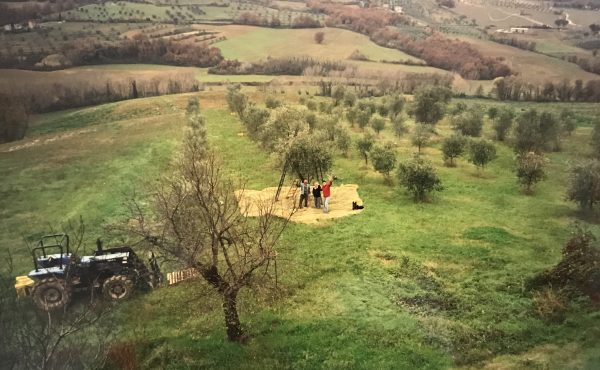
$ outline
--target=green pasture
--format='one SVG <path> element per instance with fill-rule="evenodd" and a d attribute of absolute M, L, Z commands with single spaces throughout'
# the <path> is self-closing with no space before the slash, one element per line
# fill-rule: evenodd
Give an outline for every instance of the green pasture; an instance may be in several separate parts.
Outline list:
<path fill-rule="evenodd" d="M 366 209 L 359 214 L 315 225 L 291 224 L 279 246 L 278 287 L 273 290 L 242 294 L 239 305 L 241 318 L 249 335 L 247 345 L 231 344 L 225 340 L 219 298 L 202 283 L 192 281 L 139 296 L 122 306 L 116 316 L 123 340 L 137 344 L 141 368 L 170 369 L 195 368 L 325 368 L 396 369 L 501 368 L 596 368 L 600 362 L 600 317 L 585 300 L 572 302 L 563 323 L 549 323 L 536 316 L 530 293 L 522 288 L 526 279 L 557 262 L 573 221 L 579 219 L 576 206 L 564 200 L 567 163 L 587 155 L 590 128 L 586 125 L 595 106 L 570 104 L 581 116 L 582 126 L 564 142 L 564 151 L 550 154 L 549 175 L 532 196 L 522 194 L 513 175 L 513 152 L 508 146 L 498 145 L 499 158 L 482 172 L 461 158 L 456 168 L 445 168 L 436 142 L 422 154 L 438 167 L 445 189 L 428 203 L 417 204 L 398 186 L 388 186 L 353 150 L 349 157 L 336 156 L 333 171 L 341 183 L 357 183 Z M 161 173 L 165 173 L 183 135 L 188 94 L 135 100 L 37 116 L 25 141 L 0 145 L 0 253 L 12 252 L 18 272 L 26 272 L 30 264 L 23 240 L 30 240 L 81 216 L 87 225 L 88 248 L 103 231 L 102 226 L 123 218 L 123 200 L 135 190 L 141 195 Z M 246 137 L 238 119 L 227 111 L 221 92 L 199 93 L 211 145 L 218 150 L 230 175 L 247 179 L 252 190 L 275 185 L 280 175 L 270 156 Z M 396 141 L 400 160 L 408 159 L 415 150 L 407 137 L 395 139 L 388 128 L 379 135 L 379 141 Z M 445 120 L 437 127 L 438 139 L 451 131 Z M 563 105 L 521 104 L 515 106 L 559 109 Z M 332 207 L 351 207 L 333 199 Z M 362 133 L 352 130 L 354 139 Z"/>
<path fill-rule="evenodd" d="M 382 60 L 393 61 L 401 61 L 408 60 L 417 61 L 419 60 L 398 50 L 381 47 L 369 40 L 367 36 L 345 30 L 335 28 L 315 29 L 276 29 L 253 27 L 247 27 L 246 31 L 221 42 L 215 43 L 214 46 L 219 47 L 226 58 L 247 61 L 254 61 L 263 60 L 268 57 L 281 58 L 279 57 L 310 56 L 316 58 L 331 60 L 343 60 L 348 58 L 354 50 L 358 50 L 364 54 L 371 60 L 378 62 Z M 324 43 L 318 45 L 314 40 L 315 32 L 325 32 Z M 215 29 L 221 28 L 226 32 L 229 26 L 224 26 Z"/>

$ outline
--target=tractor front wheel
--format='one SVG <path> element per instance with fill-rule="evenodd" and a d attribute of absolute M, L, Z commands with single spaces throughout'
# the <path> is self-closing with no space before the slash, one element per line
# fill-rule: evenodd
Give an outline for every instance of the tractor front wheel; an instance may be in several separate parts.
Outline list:
<path fill-rule="evenodd" d="M 133 294 L 134 288 L 134 284 L 130 277 L 123 275 L 115 275 L 105 280 L 103 284 L 103 294 L 106 299 L 114 301 L 118 301 L 123 300 L 129 298 Z"/>
<path fill-rule="evenodd" d="M 71 291 L 64 280 L 53 278 L 47 278 L 36 282 L 33 289 L 32 298 L 37 307 L 45 311 L 55 311 L 63 308 L 70 302 L 71 296 Z"/>

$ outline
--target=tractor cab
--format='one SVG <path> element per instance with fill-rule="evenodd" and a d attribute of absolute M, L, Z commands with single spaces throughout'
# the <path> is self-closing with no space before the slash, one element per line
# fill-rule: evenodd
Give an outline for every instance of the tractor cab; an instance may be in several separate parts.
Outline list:
<path fill-rule="evenodd" d="M 64 275 L 71 262 L 72 256 L 69 249 L 69 237 L 65 234 L 54 234 L 42 237 L 37 246 L 32 251 L 33 263 L 34 269 L 27 275 L 31 278 L 39 278 L 50 275 Z"/>

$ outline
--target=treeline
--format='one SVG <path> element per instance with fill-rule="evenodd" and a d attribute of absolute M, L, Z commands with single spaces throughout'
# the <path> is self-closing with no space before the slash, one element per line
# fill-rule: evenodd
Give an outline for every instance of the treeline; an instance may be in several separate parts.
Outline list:
<path fill-rule="evenodd" d="M 342 63 L 333 61 L 324 61 L 318 60 L 308 57 L 289 57 L 285 58 L 269 58 L 264 61 L 249 63 L 242 63 L 237 60 L 224 60 L 214 67 L 209 68 L 208 72 L 212 74 L 224 74 L 226 75 L 235 74 L 285 75 L 303 75 L 306 70 L 310 68 L 320 70 L 322 75 L 326 74 L 331 71 L 342 71 L 346 69 L 346 65 Z"/>
<path fill-rule="evenodd" d="M 498 37 L 494 35 L 489 35 L 489 39 L 494 42 L 510 46 L 529 51 L 535 51 L 537 45 L 535 41 L 531 41 L 519 39 L 514 37 L 510 38 L 504 37 Z"/>
<path fill-rule="evenodd" d="M 349 8 L 331 3 L 323 3 L 312 1 L 307 4 L 314 10 L 328 14 L 326 25 L 330 26 L 346 28 L 369 36 L 372 41 L 382 46 L 397 49 L 424 60 L 431 66 L 453 71 L 468 79 L 491 79 L 512 74 L 510 68 L 504 64 L 502 58 L 492 58 L 484 56 L 467 42 L 449 39 L 439 34 L 435 34 L 423 39 L 415 39 L 389 26 L 408 25 L 412 23 L 408 18 L 398 14 L 378 9 L 363 9 Z"/>
<path fill-rule="evenodd" d="M 25 84 L 16 84 L 2 86 L 3 91 L 11 91 L 11 96 L 23 103 L 29 112 L 38 113 L 54 111 L 100 104 L 122 100 L 199 91 L 200 87 L 192 72 L 163 74 L 150 78 L 117 78 L 113 75 L 99 72 L 94 77 L 82 79 L 77 77 L 58 81 L 54 79 L 42 79 L 29 81 Z"/>
<path fill-rule="evenodd" d="M 60 64 L 50 66 L 40 62 L 49 55 L 38 53 L 34 53 L 23 56 L 18 53 L 0 52 L 0 67 L 8 68 L 37 69 L 45 70 L 60 69 L 71 66 L 119 63 L 147 63 L 183 66 L 210 67 L 218 65 L 223 59 L 220 49 L 206 45 L 206 43 L 197 43 L 176 41 L 170 38 L 150 38 L 145 35 L 138 34 L 129 39 L 113 43 L 104 42 L 94 39 L 79 39 L 64 46 L 61 53 L 67 58 Z"/>
<path fill-rule="evenodd" d="M 274 16 L 270 18 L 263 16 L 262 17 L 254 13 L 244 12 L 233 20 L 234 24 L 249 25 L 276 28 L 288 27 L 293 28 L 319 28 L 324 26 L 319 21 L 307 15 L 303 15 L 295 18 L 289 25 L 284 25 L 278 17 Z"/>
<path fill-rule="evenodd" d="M 498 79 L 494 83 L 494 95 L 500 100 L 528 101 L 549 102 L 600 102 L 600 80 L 590 80 L 585 83 L 581 80 L 576 80 L 573 84 L 568 80 L 564 80 L 559 83 L 549 82 L 539 85 L 528 83 L 517 77 L 512 76 Z"/>
<path fill-rule="evenodd" d="M 119 62 L 124 63 L 145 63 L 164 64 L 182 66 L 208 67 L 215 66 L 223 60 L 220 49 L 202 44 L 177 42 L 170 39 L 150 39 L 146 35 L 138 34 L 131 38 L 115 44 L 109 44 L 88 40 L 79 40 L 65 47 L 64 53 L 73 65 L 99 64 Z"/>
<path fill-rule="evenodd" d="M 380 71 L 358 70 L 355 68 L 348 68 L 344 71 L 332 71 L 326 75 L 332 79 L 327 81 L 319 80 L 320 95 L 326 96 L 330 95 L 334 84 L 331 80 L 338 81 L 344 81 L 345 85 L 354 87 L 356 92 L 359 97 L 368 97 L 381 96 L 395 93 L 412 94 L 419 89 L 430 86 L 439 86 L 451 88 L 453 80 L 452 76 L 448 74 L 444 75 L 435 73 L 408 73 L 400 72 L 393 74 Z M 322 77 L 323 75 L 309 69 L 305 72 L 305 76 Z"/>
<path fill-rule="evenodd" d="M 565 58 L 569 62 L 577 64 L 580 68 L 586 71 L 591 73 L 600 74 L 600 58 L 588 58 L 582 57 L 575 55 L 570 55 Z"/>
<path fill-rule="evenodd" d="M 408 18 L 399 14 L 381 9 L 375 8 L 351 8 L 336 3 L 317 1 L 310 1 L 306 4 L 314 11 L 320 12 L 329 16 L 325 22 L 327 26 L 348 28 L 356 32 L 368 35 L 373 33 L 382 27 L 398 25 L 409 25 L 413 22 Z"/>
<path fill-rule="evenodd" d="M 386 29 L 382 29 L 371 37 L 378 44 L 399 49 L 407 53 L 423 59 L 431 66 L 459 73 L 463 78 L 476 80 L 480 79 L 485 80 L 511 75 L 511 71 L 509 67 L 503 63 L 503 58 L 498 58 L 484 57 L 472 46 L 468 43 L 463 41 L 449 39 L 439 34 L 432 35 L 423 40 L 414 40 L 409 37 L 402 35 L 399 31 Z"/>

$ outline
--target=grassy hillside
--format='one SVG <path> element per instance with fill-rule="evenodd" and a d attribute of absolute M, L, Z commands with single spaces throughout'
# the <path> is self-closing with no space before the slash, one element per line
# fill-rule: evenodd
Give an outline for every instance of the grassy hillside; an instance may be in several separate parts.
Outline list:
<path fill-rule="evenodd" d="M 434 161 L 447 188 L 430 203 L 416 204 L 400 189 L 385 185 L 381 176 L 365 166 L 355 151 L 349 158 L 337 157 L 334 170 L 341 183 L 357 183 L 366 207 L 362 214 L 314 226 L 294 224 L 288 229 L 279 250 L 279 289 L 240 297 L 241 318 L 251 336 L 245 346 L 225 342 L 219 300 L 201 282 L 191 282 L 139 296 L 123 306 L 117 316 L 123 331 L 121 338 L 136 343 L 143 368 L 370 368 L 374 369 L 471 367 L 510 368 L 595 368 L 600 362 L 598 312 L 589 311 L 585 302 L 572 302 L 563 324 L 547 323 L 535 315 L 531 296 L 521 288 L 527 278 L 558 261 L 561 247 L 569 234 L 568 226 L 577 216 L 575 205 L 563 201 L 567 162 L 586 155 L 590 127 L 582 127 L 566 141 L 564 152 L 550 154 L 550 174 L 533 196 L 522 195 L 514 180 L 512 150 L 499 145 L 499 157 L 482 174 L 461 159 L 456 169 L 443 167 L 437 144 L 425 150 L 425 156 Z M 24 141 L 0 145 L 0 219 L 0 252 L 12 251 L 18 271 L 25 272 L 30 263 L 21 237 L 33 240 L 41 233 L 81 215 L 88 226 L 89 247 L 102 232 L 101 226 L 122 216 L 122 200 L 135 189 L 143 194 L 144 186 L 166 168 L 182 136 L 187 94 L 130 101 L 36 117 L 30 134 Z M 210 141 L 224 157 L 226 167 L 233 175 L 247 177 L 251 189 L 275 185 L 279 176 L 268 155 L 247 138 L 239 121 L 224 108 L 222 92 L 200 93 Z M 414 151 L 406 137 L 397 141 L 401 160 L 410 157 Z M 571 105 L 581 114 L 590 115 L 594 105 Z M 451 128 L 443 121 L 438 133 L 445 136 Z M 387 129 L 380 139 L 395 140 Z M 351 207 L 334 200 L 331 207 Z"/>
<path fill-rule="evenodd" d="M 501 57 L 505 59 L 507 64 L 516 72 L 528 81 L 539 84 L 549 81 L 561 81 L 566 78 L 572 81 L 579 79 L 584 81 L 597 79 L 598 75 L 584 71 L 575 64 L 571 63 L 552 57 L 488 41 L 473 38 L 464 36 L 457 37 L 474 45 L 477 49 L 485 55 L 492 57 Z"/>
<path fill-rule="evenodd" d="M 333 28 L 317 29 L 274 29 L 244 26 L 224 26 L 213 28 L 217 30 L 221 30 L 227 35 L 230 30 L 236 30 L 235 34 L 228 36 L 228 40 L 214 44 L 214 46 L 219 47 L 226 58 L 247 61 L 255 61 L 272 57 L 307 56 L 331 60 L 340 60 L 347 59 L 354 50 L 358 50 L 374 61 L 386 60 L 391 61 L 407 60 L 416 61 L 419 60 L 398 50 L 380 47 L 369 40 L 367 36 L 345 30 Z M 317 44 L 314 40 L 314 34 L 319 31 L 324 32 L 325 36 L 323 44 Z"/>

